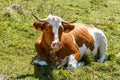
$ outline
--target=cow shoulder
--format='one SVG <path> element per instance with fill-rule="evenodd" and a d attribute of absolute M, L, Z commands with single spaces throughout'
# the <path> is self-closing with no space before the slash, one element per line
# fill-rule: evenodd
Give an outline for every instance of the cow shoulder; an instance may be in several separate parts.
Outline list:
<path fill-rule="evenodd" d="M 71 33 L 75 38 L 75 40 L 78 46 L 81 47 L 85 44 L 87 47 L 88 48 L 92 51 L 94 48 L 94 39 L 92 35 L 90 34 L 89 29 L 90 29 L 92 29 L 88 27 L 91 27 L 89 26 L 88 25 L 86 26 L 85 24 L 79 23 L 74 23 L 75 27 L 75 28 Z M 91 31 L 92 31 L 93 30 L 91 30 Z M 93 27 L 92 25 L 91 28 L 92 26 Z"/>

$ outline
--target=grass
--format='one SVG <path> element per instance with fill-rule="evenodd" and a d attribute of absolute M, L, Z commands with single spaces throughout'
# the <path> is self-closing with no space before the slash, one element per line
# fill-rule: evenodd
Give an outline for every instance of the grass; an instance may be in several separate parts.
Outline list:
<path fill-rule="evenodd" d="M 120 1 L 118 0 L 66 0 L 63 1 L 57 0 L 7 0 L 1 0 L 0 3 L 0 80 L 3 76 L 4 80 L 37 80 L 35 79 L 42 80 L 120 80 L 120 57 L 116 57 L 117 54 L 120 53 Z M 49 13 L 62 17 L 64 20 L 68 21 L 72 21 L 77 19 L 77 22 L 87 23 L 89 24 L 93 24 L 104 32 L 107 38 L 108 42 L 108 48 L 106 60 L 104 63 L 98 63 L 94 61 L 90 55 L 85 55 L 84 60 L 88 62 L 88 64 L 84 66 L 78 68 L 73 71 L 67 70 L 66 68 L 58 69 L 57 69 L 53 66 L 39 67 L 41 66 L 34 66 L 30 64 L 32 57 L 36 55 L 36 53 L 34 45 L 36 40 L 40 34 L 40 32 L 38 32 L 32 29 L 32 23 L 36 20 L 29 13 L 30 11 L 41 18 L 45 18 Z M 21 10 L 16 10 L 12 12 L 6 10 L 7 7 L 15 3 L 19 4 L 24 8 Z"/>

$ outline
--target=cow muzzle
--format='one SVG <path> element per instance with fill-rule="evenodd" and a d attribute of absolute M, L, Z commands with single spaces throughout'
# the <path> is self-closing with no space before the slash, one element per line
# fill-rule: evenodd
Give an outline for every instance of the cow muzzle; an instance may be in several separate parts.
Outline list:
<path fill-rule="evenodd" d="M 54 41 L 51 43 L 51 47 L 54 52 L 59 51 L 62 47 L 60 43 L 61 42 L 56 42 Z"/>

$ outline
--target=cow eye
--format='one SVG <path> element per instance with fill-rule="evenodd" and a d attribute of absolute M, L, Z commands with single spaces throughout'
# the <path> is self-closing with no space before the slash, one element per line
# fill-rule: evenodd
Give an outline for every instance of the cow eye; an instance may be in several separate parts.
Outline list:
<path fill-rule="evenodd" d="M 49 31 L 48 27 L 47 29 L 44 30 Z"/>

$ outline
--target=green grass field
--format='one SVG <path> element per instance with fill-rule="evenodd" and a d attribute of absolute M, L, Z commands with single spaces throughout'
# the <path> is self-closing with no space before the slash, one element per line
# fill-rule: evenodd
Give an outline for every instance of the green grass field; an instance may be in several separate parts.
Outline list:
<path fill-rule="evenodd" d="M 120 0 L 0 0 L 0 80 L 12 80 L 120 80 L 120 57 L 116 57 L 117 54 L 120 54 Z M 86 55 L 85 54 L 84 59 L 88 64 L 84 66 L 78 68 L 73 71 L 67 70 L 66 68 L 58 69 L 57 69 L 53 66 L 39 67 L 41 66 L 35 66 L 31 64 L 30 63 L 32 59 L 36 54 L 35 48 L 34 45 L 36 40 L 39 36 L 41 32 L 36 31 L 32 28 L 32 24 L 35 20 L 31 14 L 29 13 L 31 12 L 40 17 L 40 18 L 44 18 L 48 16 L 49 13 L 62 17 L 64 20 L 69 21 L 77 20 L 77 22 L 79 22 L 89 24 L 93 24 L 104 32 L 107 38 L 108 42 L 108 48 L 106 60 L 104 63 L 98 63 L 92 59 L 91 55 Z M 19 10 L 15 10 L 11 12 L 8 10 L 6 8 L 13 4 L 17 4 L 16 3 L 21 5 L 23 9 Z"/>

